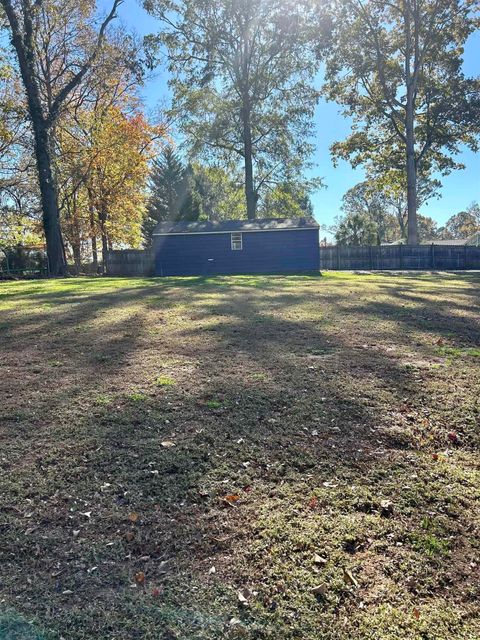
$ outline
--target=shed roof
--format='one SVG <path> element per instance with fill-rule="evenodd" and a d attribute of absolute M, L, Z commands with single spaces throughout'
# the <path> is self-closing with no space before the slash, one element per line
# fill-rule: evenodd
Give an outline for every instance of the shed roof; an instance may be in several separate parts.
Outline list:
<path fill-rule="evenodd" d="M 191 221 L 166 221 L 158 223 L 154 230 L 153 235 L 184 234 L 198 234 L 219 233 L 242 232 L 271 231 L 279 231 L 305 229 L 315 229 L 319 228 L 318 223 L 312 218 L 294 218 L 286 219 L 269 218 L 265 219 L 245 220 L 233 220 L 211 221 L 206 220 L 190 222 Z"/>

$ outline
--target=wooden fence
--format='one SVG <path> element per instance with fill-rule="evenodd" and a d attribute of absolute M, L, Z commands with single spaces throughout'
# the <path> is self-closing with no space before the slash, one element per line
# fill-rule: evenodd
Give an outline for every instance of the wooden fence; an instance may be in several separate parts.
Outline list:
<path fill-rule="evenodd" d="M 335 270 L 457 270 L 480 269 L 480 247 L 464 245 L 437 245 L 433 245 L 355 246 L 333 246 L 320 248 L 320 268 Z"/>
<path fill-rule="evenodd" d="M 421 245 L 413 246 L 405 245 L 383 246 L 333 246 L 320 248 L 320 269 L 343 270 L 459 270 L 480 269 L 480 247 L 464 245 Z M 106 266 L 106 273 L 110 276 L 128 276 L 137 277 L 154 275 L 154 252 L 150 250 L 128 250 L 110 250 L 107 255 Z"/>
<path fill-rule="evenodd" d="M 107 253 L 106 266 L 106 273 L 110 276 L 149 276 L 154 275 L 154 253 L 150 250 L 134 250 L 128 249 L 126 250 L 112 250 Z"/>

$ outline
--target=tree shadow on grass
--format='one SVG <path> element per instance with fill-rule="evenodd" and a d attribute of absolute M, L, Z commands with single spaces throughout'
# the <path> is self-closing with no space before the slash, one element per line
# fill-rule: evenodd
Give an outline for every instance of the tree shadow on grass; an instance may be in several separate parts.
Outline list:
<path fill-rule="evenodd" d="M 276 287 L 217 286 L 212 281 L 199 288 L 162 288 L 129 289 L 87 299 L 48 321 L 38 335 L 22 331 L 20 319 L 10 335 L 22 335 L 26 350 L 39 350 L 38 362 L 57 349 L 70 359 L 67 371 L 59 371 L 39 394 L 29 392 L 27 402 L 9 402 L 29 411 L 20 443 L 13 435 L 14 423 L 4 436 L 8 472 L 3 507 L 15 504 L 3 530 L 3 550 L 7 577 L 3 590 L 9 600 L 70 637 L 168 638 L 229 637 L 231 616 L 240 616 L 248 637 L 317 637 L 319 633 L 350 633 L 340 620 L 349 612 L 354 625 L 352 588 L 335 583 L 335 566 L 356 568 L 370 533 L 381 544 L 388 531 L 405 546 L 404 527 L 419 526 L 420 512 L 447 502 L 445 486 L 454 481 L 451 477 L 433 477 L 431 491 L 423 487 L 425 461 L 408 414 L 424 401 L 417 374 L 387 353 L 364 347 L 373 334 L 379 342 L 394 341 L 400 348 L 409 342 L 397 327 L 411 327 L 412 318 L 397 314 L 398 302 L 353 305 L 348 292 L 330 291 L 327 309 L 342 320 L 333 326 L 319 317 L 305 319 L 301 312 L 323 286 L 306 280 L 286 294 L 280 281 Z M 302 566 L 320 545 L 331 544 L 325 576 L 335 584 L 322 607 L 323 622 L 319 622 L 313 588 L 320 577 Z M 403 597 L 428 598 L 429 580 L 440 581 L 453 565 L 443 558 L 444 568 L 423 563 L 409 567 L 416 577 L 416 591 L 403 584 Z M 382 520 L 379 493 L 401 509 L 416 500 L 396 529 L 388 518 Z M 393 577 L 402 583 L 401 546 L 385 550 Z M 238 608 L 236 590 L 246 588 L 259 591 L 254 609 Z M 410 489 L 399 490 L 398 471 L 406 485 L 413 465 L 420 477 L 409 480 Z M 156 385 L 154 373 L 172 377 L 173 385 Z M 10 358 L 21 353 L 19 342 L 6 345 Z M 455 512 L 455 522 L 468 527 L 469 515 Z M 374 335 L 361 319 L 379 320 Z M 365 591 L 373 590 L 376 572 L 362 584 Z M 303 620 L 290 617 L 291 608 L 303 608 Z M 391 319 L 397 330 L 382 325 L 383 318 Z M 91 322 L 114 309 L 98 326 Z M 22 320 L 27 326 L 36 323 L 36 317 Z M 468 579 L 458 571 L 453 582 Z M 440 317 L 436 331 L 450 318 Z M 279 591 L 279 582 L 287 583 L 288 591 Z M 458 532 L 449 520 L 447 532 Z M 20 393 L 20 380 L 10 391 Z M 127 306 L 126 318 L 117 311 Z M 428 355 L 427 344 L 418 349 Z"/>

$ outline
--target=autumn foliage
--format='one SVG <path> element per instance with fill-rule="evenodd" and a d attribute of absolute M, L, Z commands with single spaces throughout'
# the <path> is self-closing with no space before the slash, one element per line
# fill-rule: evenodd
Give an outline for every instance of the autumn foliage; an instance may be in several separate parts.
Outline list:
<path fill-rule="evenodd" d="M 81 114 L 65 128 L 61 138 L 61 162 L 64 228 L 67 239 L 72 249 L 76 264 L 80 262 L 83 248 L 91 244 L 94 262 L 98 262 L 97 241 L 99 241 L 103 254 L 110 248 L 126 246 L 139 247 L 141 240 L 141 228 L 146 206 L 146 184 L 149 173 L 149 163 L 156 151 L 158 143 L 165 134 L 164 127 L 150 125 L 141 112 L 129 113 L 116 105 L 105 108 L 88 110 Z"/>

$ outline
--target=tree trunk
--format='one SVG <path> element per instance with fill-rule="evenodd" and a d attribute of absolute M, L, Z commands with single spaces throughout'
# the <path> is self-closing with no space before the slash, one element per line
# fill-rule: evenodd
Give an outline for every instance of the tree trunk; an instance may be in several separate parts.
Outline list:
<path fill-rule="evenodd" d="M 417 182 L 414 135 L 413 110 L 413 103 L 409 105 L 409 101 L 407 96 L 406 130 L 406 157 L 407 179 L 407 209 L 408 213 L 407 222 L 407 244 L 414 245 L 418 244 L 417 198 Z"/>
<path fill-rule="evenodd" d="M 418 245 L 417 199 L 417 179 L 415 149 L 415 90 L 416 74 L 419 72 L 416 66 L 417 59 L 415 50 L 415 61 L 413 75 L 411 71 L 411 58 L 413 51 L 413 47 L 411 27 L 410 2 L 404 0 L 406 45 L 405 53 L 406 108 L 405 131 L 406 161 L 407 185 L 407 243 L 413 245 Z"/>
<path fill-rule="evenodd" d="M 66 261 L 64 244 L 61 229 L 56 186 L 52 166 L 50 138 L 48 129 L 42 118 L 30 108 L 30 112 L 34 136 L 34 147 L 39 180 L 42 210 L 42 218 L 45 235 L 49 268 L 51 275 L 60 276 L 65 275 L 67 266 Z"/>
<path fill-rule="evenodd" d="M 92 202 L 92 198 L 89 190 L 89 198 L 90 202 L 89 207 L 89 214 L 90 234 L 91 240 L 92 260 L 93 268 L 95 273 L 99 273 L 98 266 L 98 259 L 97 240 L 95 222 L 95 218 L 94 214 L 95 210 Z"/>
<path fill-rule="evenodd" d="M 106 264 L 108 249 L 108 237 L 106 232 L 105 223 L 106 217 L 102 214 L 100 217 L 100 229 L 101 233 L 102 251 L 102 273 L 105 274 L 106 272 Z"/>
<path fill-rule="evenodd" d="M 244 39 L 242 49 L 242 85 L 241 89 L 242 101 L 241 117 L 243 128 L 243 141 L 245 181 L 244 187 L 247 207 L 247 218 L 251 220 L 256 218 L 256 210 L 257 196 L 254 185 L 253 164 L 252 134 L 251 127 L 251 104 L 249 92 L 250 83 L 249 72 L 250 49 L 249 30 L 247 29 L 244 35 Z"/>
<path fill-rule="evenodd" d="M 81 253 L 80 244 L 76 243 L 72 245 L 72 250 L 74 259 L 75 269 L 76 275 L 79 275 L 81 271 Z"/>
<path fill-rule="evenodd" d="M 405 224 L 406 216 L 405 214 L 403 200 L 396 205 L 396 215 L 400 230 L 401 239 L 406 240 L 406 228 Z"/>
<path fill-rule="evenodd" d="M 66 263 L 65 250 L 61 231 L 56 186 L 53 175 L 49 125 L 43 115 L 39 88 L 35 77 L 33 59 L 34 54 L 32 37 L 33 31 L 31 9 L 27 9 L 27 4 L 22 5 L 24 21 L 23 32 L 12 4 L 11 0 L 1 0 L 1 4 L 8 19 L 12 33 L 12 43 L 17 53 L 22 78 L 27 99 L 28 108 L 34 135 L 34 148 L 37 167 L 42 209 L 42 218 L 47 248 L 48 264 L 50 274 L 60 276 L 66 273 Z"/>
<path fill-rule="evenodd" d="M 92 235 L 91 238 L 92 261 L 92 266 L 95 273 L 99 273 L 98 256 L 97 243 L 97 239 L 95 235 Z"/>
<path fill-rule="evenodd" d="M 252 140 L 250 113 L 250 111 L 247 99 L 242 110 L 243 130 L 244 153 L 245 165 L 245 193 L 247 208 L 247 219 L 255 219 L 256 215 L 256 204 L 257 198 L 254 186 L 253 165 Z"/>

